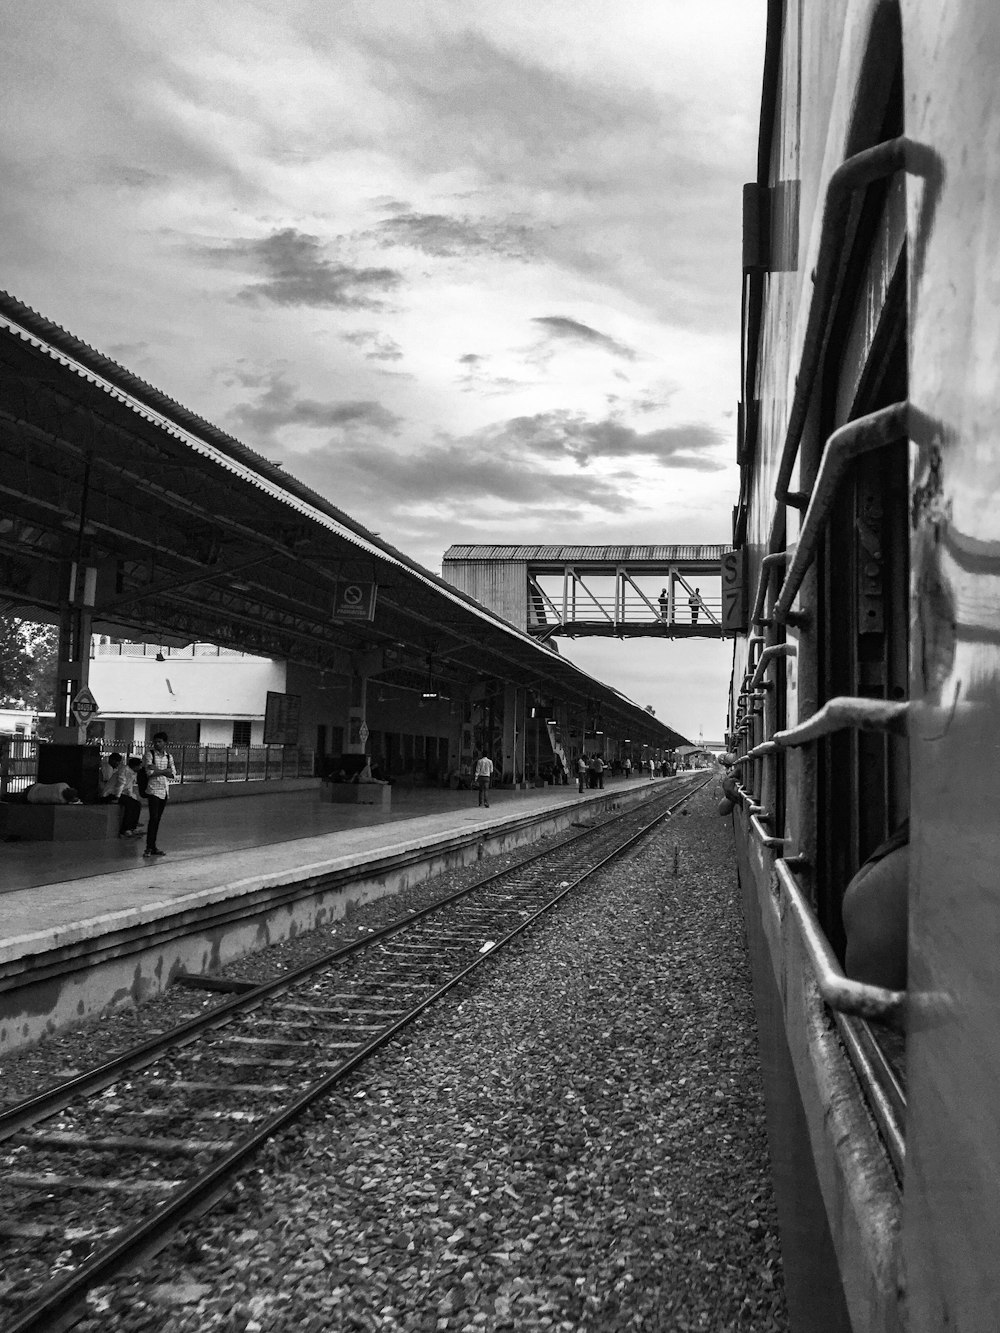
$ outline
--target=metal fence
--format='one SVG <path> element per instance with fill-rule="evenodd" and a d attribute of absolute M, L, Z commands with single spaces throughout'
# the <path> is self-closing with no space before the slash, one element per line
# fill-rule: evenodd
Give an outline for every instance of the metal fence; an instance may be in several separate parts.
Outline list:
<path fill-rule="evenodd" d="M 21 792 L 36 780 L 37 768 L 37 743 L 33 738 L 22 735 L 0 736 L 0 800 L 9 793 Z"/>
<path fill-rule="evenodd" d="M 307 748 L 257 745 L 245 746 L 190 745 L 169 746 L 181 784 L 253 782 L 314 776 L 315 752 Z M 38 742 L 31 737 L 0 737 L 0 800 L 8 794 L 23 791 L 36 780 Z M 113 738 L 103 740 L 100 746 L 102 757 L 116 751 L 126 758 L 135 755 L 140 757 L 148 747 L 142 742 L 116 742 Z"/>

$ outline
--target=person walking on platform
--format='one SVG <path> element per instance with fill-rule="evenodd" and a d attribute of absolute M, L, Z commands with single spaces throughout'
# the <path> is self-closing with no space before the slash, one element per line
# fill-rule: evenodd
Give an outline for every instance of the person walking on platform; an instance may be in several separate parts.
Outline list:
<path fill-rule="evenodd" d="M 579 793 L 583 795 L 588 777 L 588 766 L 586 756 L 582 753 L 577 762 L 577 776 Z"/>
<path fill-rule="evenodd" d="M 153 736 L 151 749 L 144 753 L 143 768 L 147 776 L 146 796 L 149 808 L 145 850 L 143 854 L 145 858 L 159 857 L 166 854 L 156 846 L 159 826 L 166 807 L 171 781 L 177 782 L 177 775 L 172 757 L 166 751 L 169 736 L 161 731 Z"/>
<path fill-rule="evenodd" d="M 118 766 L 116 773 L 115 791 L 121 811 L 119 838 L 131 838 L 139 835 L 139 821 L 142 807 L 137 786 L 138 774 L 142 767 L 142 761 L 134 756 Z"/>
<path fill-rule="evenodd" d="M 474 773 L 475 782 L 478 790 L 478 806 L 489 808 L 489 801 L 488 797 L 490 782 L 494 767 L 492 761 L 484 754 L 477 762 Z"/>

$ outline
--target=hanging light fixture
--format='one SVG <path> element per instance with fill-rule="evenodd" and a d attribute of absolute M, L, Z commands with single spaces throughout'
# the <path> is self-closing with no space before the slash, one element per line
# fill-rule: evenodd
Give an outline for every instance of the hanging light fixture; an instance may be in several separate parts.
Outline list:
<path fill-rule="evenodd" d="M 422 692 L 422 700 L 428 700 L 439 698 L 439 693 L 435 685 L 433 677 L 433 663 L 432 654 L 428 652 L 427 661 L 427 666 L 428 674 L 426 686 Z"/>

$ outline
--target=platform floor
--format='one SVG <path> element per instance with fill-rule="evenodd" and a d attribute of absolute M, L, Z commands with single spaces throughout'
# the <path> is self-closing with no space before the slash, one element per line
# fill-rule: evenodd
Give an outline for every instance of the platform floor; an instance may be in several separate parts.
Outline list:
<path fill-rule="evenodd" d="M 239 893 L 274 876 L 287 881 L 289 874 L 362 862 L 467 833 L 471 827 L 498 824 L 555 806 L 588 802 L 618 788 L 653 785 L 649 779 L 606 779 L 604 791 L 579 794 L 575 786 L 491 790 L 489 809 L 477 807 L 477 792 L 393 787 L 391 808 L 321 803 L 317 790 L 168 805 L 158 839 L 167 855 L 155 861 L 143 860 L 144 839 L 68 843 L 0 842 L 0 962 L 23 956 L 41 947 L 93 934 L 98 922 L 114 918 L 119 925 L 162 914 L 167 903 Z"/>

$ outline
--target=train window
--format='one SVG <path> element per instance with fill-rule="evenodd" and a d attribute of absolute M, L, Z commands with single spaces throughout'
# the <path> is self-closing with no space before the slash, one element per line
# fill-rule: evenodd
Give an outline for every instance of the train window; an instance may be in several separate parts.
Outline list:
<path fill-rule="evenodd" d="M 818 684 L 823 699 L 841 695 L 896 700 L 908 697 L 908 447 L 902 440 L 856 460 L 839 492 L 819 565 Z M 907 398 L 904 213 L 901 182 L 894 183 L 869 203 L 869 216 L 859 229 L 854 297 L 833 329 L 826 392 L 829 428 Z M 909 778 L 906 740 L 873 732 L 847 731 L 830 736 L 820 747 L 817 844 L 820 892 L 817 908 L 831 941 L 842 957 L 844 942 L 840 908 L 842 892 L 863 861 L 897 828 L 909 810 Z M 868 341 L 858 335 L 858 309 L 880 311 L 875 331 Z M 885 255 L 894 257 L 890 271 Z"/>

